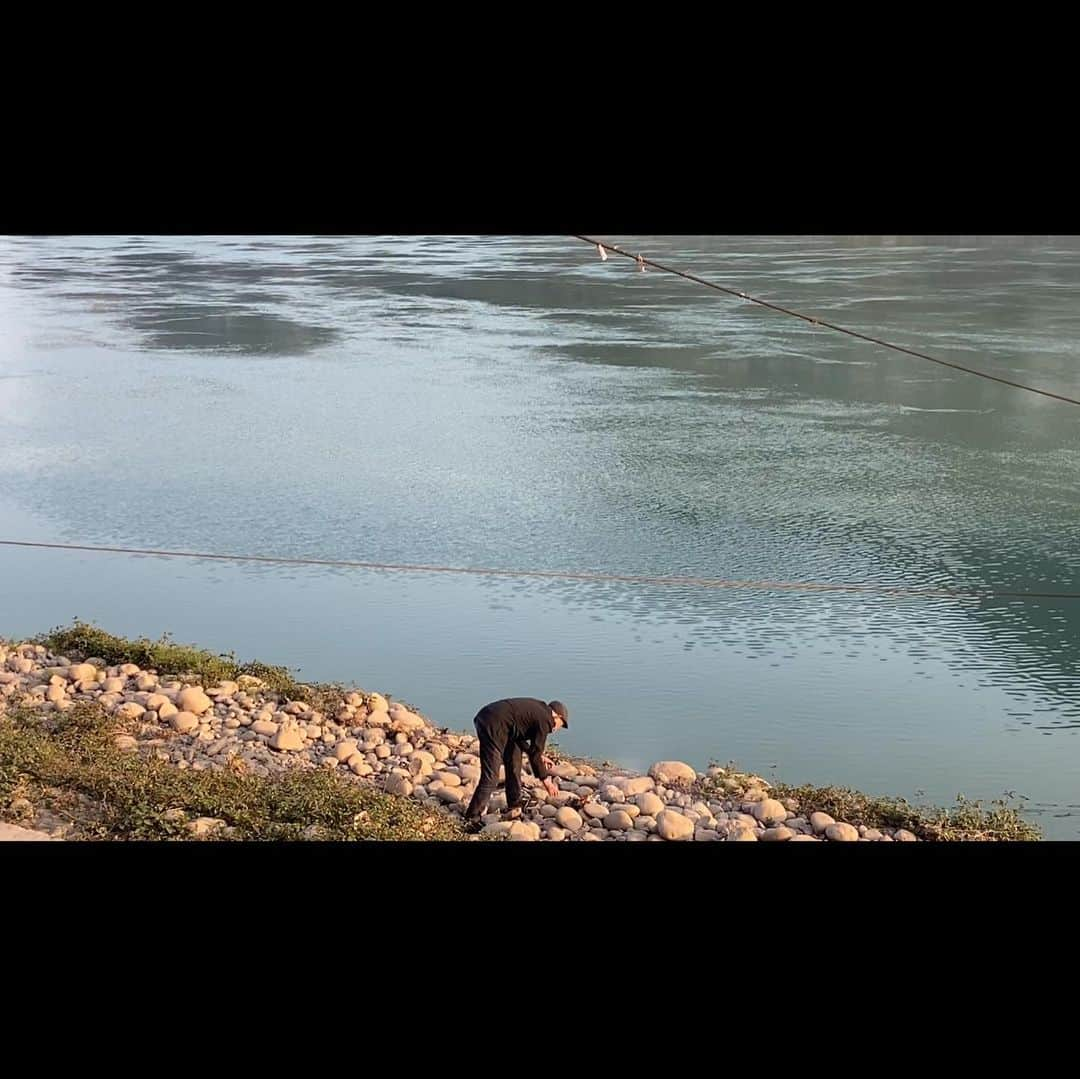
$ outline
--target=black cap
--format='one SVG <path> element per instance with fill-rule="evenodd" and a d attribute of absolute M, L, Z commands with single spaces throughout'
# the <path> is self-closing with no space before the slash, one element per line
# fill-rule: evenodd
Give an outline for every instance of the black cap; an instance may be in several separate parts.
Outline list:
<path fill-rule="evenodd" d="M 565 729 L 569 729 L 568 718 L 568 714 L 566 706 L 560 701 L 555 700 L 548 703 L 551 711 L 556 713 L 562 718 Z"/>

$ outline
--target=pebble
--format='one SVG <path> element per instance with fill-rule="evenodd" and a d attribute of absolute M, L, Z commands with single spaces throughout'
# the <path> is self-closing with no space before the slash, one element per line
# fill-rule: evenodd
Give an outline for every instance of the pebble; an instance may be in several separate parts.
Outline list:
<path fill-rule="evenodd" d="M 694 833 L 694 824 L 689 818 L 675 811 L 665 809 L 656 816 L 657 832 L 663 839 L 673 841 L 690 839 Z"/>
<path fill-rule="evenodd" d="M 665 804 L 661 798 L 654 793 L 650 792 L 646 792 L 635 795 L 634 802 L 642 814 L 654 817 L 664 809 Z"/>
<path fill-rule="evenodd" d="M 907 830 L 903 829 L 899 829 L 894 834 L 894 840 L 900 842 L 916 842 L 917 838 L 914 834 Z"/>
<path fill-rule="evenodd" d="M 404 732 L 423 728 L 426 724 L 423 718 L 400 704 L 396 703 L 389 707 L 388 714 L 391 722 L 391 730 Z"/>
<path fill-rule="evenodd" d="M 354 754 L 358 752 L 356 739 L 347 739 L 337 744 L 334 754 L 338 761 L 347 761 Z M 257 729 L 257 724 L 253 724 L 252 729 Z"/>
<path fill-rule="evenodd" d="M 620 809 L 608 813 L 603 819 L 603 823 L 605 828 L 610 831 L 623 831 L 630 830 L 633 826 L 633 819 L 624 811 Z"/>
<path fill-rule="evenodd" d="M 206 817 L 199 817 L 187 824 L 187 830 L 197 837 L 204 837 L 213 833 L 224 826 L 224 821 L 219 819 Z"/>
<path fill-rule="evenodd" d="M 731 842 L 748 841 L 757 841 L 758 837 L 754 829 L 744 825 L 737 825 L 727 836 L 727 841 Z"/>
<path fill-rule="evenodd" d="M 768 826 L 779 824 L 786 820 L 789 811 L 779 801 L 767 798 L 755 804 L 752 813 L 756 820 Z"/>
<path fill-rule="evenodd" d="M 819 834 L 825 831 L 826 828 L 836 823 L 834 818 L 828 814 L 823 812 L 813 812 L 810 817 L 809 822 L 815 834 Z"/>
<path fill-rule="evenodd" d="M 583 827 L 583 821 L 581 816 L 575 809 L 565 806 L 558 809 L 555 816 L 555 820 L 559 826 L 571 832 L 576 833 Z"/>
<path fill-rule="evenodd" d="M 183 733 L 189 733 L 195 730 L 199 725 L 198 717 L 191 713 L 186 711 L 178 711 L 170 717 L 170 722 L 174 730 Z"/>
<path fill-rule="evenodd" d="M 850 824 L 841 822 L 828 825 L 825 830 L 825 835 L 828 840 L 833 841 L 851 842 L 859 840 L 859 834 L 856 828 Z"/>
<path fill-rule="evenodd" d="M 201 688 L 189 686 L 181 690 L 177 696 L 176 703 L 180 710 L 202 715 L 212 707 L 212 702 Z"/>
<path fill-rule="evenodd" d="M 281 724 L 276 733 L 271 736 L 269 743 L 271 748 L 281 751 L 296 751 L 304 749 L 304 738 L 303 733 L 297 724 L 288 721 Z"/>
<path fill-rule="evenodd" d="M 540 827 L 533 822 L 519 821 L 515 821 L 511 823 L 509 830 L 509 837 L 511 841 L 536 841 L 540 839 Z"/>
<path fill-rule="evenodd" d="M 653 764 L 648 771 L 648 775 L 658 782 L 666 786 L 681 783 L 693 783 L 697 778 L 697 772 L 686 763 L 677 761 L 661 761 Z"/>
<path fill-rule="evenodd" d="M 389 793 L 403 797 L 409 797 L 413 792 L 413 787 L 411 782 L 406 778 L 398 774 L 390 774 L 385 781 L 384 789 Z"/>
<path fill-rule="evenodd" d="M 767 828 L 760 837 L 762 841 L 785 841 L 794 838 L 796 834 L 793 830 L 783 825 Z"/>

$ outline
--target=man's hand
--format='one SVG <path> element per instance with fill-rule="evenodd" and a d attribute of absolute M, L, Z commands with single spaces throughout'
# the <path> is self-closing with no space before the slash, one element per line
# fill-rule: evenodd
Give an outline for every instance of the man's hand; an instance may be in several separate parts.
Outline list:
<path fill-rule="evenodd" d="M 553 780 L 549 777 L 543 781 L 546 790 L 549 796 L 554 797 L 559 793 L 559 789 Z"/>

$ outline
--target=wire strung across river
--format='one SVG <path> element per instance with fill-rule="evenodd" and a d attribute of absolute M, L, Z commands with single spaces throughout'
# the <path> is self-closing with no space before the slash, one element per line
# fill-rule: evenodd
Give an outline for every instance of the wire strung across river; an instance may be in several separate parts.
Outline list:
<path fill-rule="evenodd" d="M 808 315 L 784 307 L 749 295 L 742 291 L 723 286 L 687 272 L 659 263 L 640 254 L 635 255 L 622 249 L 617 245 L 604 243 L 592 238 L 572 233 L 575 238 L 598 248 L 605 258 L 608 251 L 633 260 L 643 269 L 647 266 L 691 281 L 743 300 L 804 321 L 810 324 L 823 327 L 899 352 L 914 356 L 947 367 L 1063 402 L 1080 405 L 1080 399 L 1071 397 L 1017 382 L 953 362 L 944 360 Z"/>
<path fill-rule="evenodd" d="M 626 583 L 661 586 L 768 591 L 802 591 L 864 593 L 916 598 L 1027 599 L 1080 599 L 1080 592 L 1048 591 L 1044 592 L 877 584 L 873 583 L 843 583 L 716 578 L 678 575 L 645 575 L 567 570 L 508 569 L 489 567 L 472 567 L 261 555 L 233 554 L 34 541 L 0 540 L 0 546 L 226 561 L 321 566 L 367 570 Z"/>

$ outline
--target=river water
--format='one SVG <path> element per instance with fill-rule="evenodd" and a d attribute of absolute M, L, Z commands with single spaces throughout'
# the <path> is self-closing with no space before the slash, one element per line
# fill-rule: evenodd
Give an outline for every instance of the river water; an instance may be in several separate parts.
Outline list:
<path fill-rule="evenodd" d="M 1080 593 L 1080 409 L 883 349 L 758 308 L 561 237 L 108 237 L 0 238 L 0 538 L 449 566 Z M 81 616 L 122 635 L 160 635 L 295 667 L 302 678 L 352 681 L 411 702 L 440 724 L 463 730 L 480 704 L 507 694 L 561 697 L 572 710 L 564 750 L 645 768 L 655 758 L 728 761 L 787 782 L 833 783 L 939 803 L 1014 793 L 1051 838 L 1080 836 L 1080 600 L 960 599 L 281 566 L 0 547 L 0 634 L 21 637 Z M 1074 396 L 1080 391 L 1080 237 L 609 237 L 605 239 L 766 299 L 963 364 Z"/>

